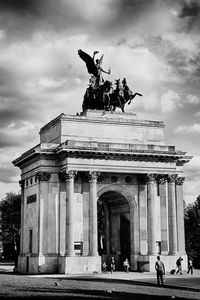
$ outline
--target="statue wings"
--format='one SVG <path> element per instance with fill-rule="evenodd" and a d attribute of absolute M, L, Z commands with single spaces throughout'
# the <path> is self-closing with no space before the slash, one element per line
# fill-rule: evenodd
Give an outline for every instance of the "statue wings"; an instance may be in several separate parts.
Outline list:
<path fill-rule="evenodd" d="M 85 52 L 80 49 L 78 50 L 78 54 L 80 57 L 86 64 L 87 69 L 89 74 L 93 74 L 96 78 L 98 74 L 97 72 L 97 68 L 92 57 Z"/>

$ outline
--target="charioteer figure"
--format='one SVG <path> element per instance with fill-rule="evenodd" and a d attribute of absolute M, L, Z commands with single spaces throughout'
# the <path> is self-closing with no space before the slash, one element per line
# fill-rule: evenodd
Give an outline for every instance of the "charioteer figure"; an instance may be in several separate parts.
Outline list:
<path fill-rule="evenodd" d="M 93 54 L 93 58 L 88 54 L 80 49 L 79 48 L 78 53 L 80 57 L 86 64 L 87 69 L 89 74 L 92 74 L 90 81 L 92 84 L 94 88 L 99 88 L 104 82 L 103 75 L 102 77 L 102 72 L 110 75 L 111 74 L 111 70 L 109 67 L 108 71 L 105 71 L 102 67 L 103 59 L 104 55 L 101 56 L 100 59 L 96 59 L 95 61 L 95 55 L 99 53 L 99 51 L 94 51 Z M 95 82 L 94 80 L 95 78 Z"/>

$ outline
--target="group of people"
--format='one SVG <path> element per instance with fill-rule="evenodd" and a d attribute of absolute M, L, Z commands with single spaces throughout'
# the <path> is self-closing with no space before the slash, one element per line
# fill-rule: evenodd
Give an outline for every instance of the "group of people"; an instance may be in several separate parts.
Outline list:
<path fill-rule="evenodd" d="M 164 286 L 165 266 L 164 263 L 160 260 L 160 256 L 157 256 L 157 260 L 155 264 L 155 268 L 157 276 L 157 283 L 159 287 L 161 285 Z M 175 269 L 170 272 L 171 274 L 175 274 L 174 273 L 182 275 L 182 264 L 183 258 L 181 257 L 179 257 L 176 262 L 176 271 Z M 191 276 L 193 273 L 193 263 L 191 259 L 189 259 L 188 264 L 188 269 L 187 273 L 188 275 L 191 271 Z"/>
<path fill-rule="evenodd" d="M 129 273 L 130 265 L 128 260 L 127 257 L 123 263 L 123 265 L 125 273 Z M 112 274 L 115 270 L 115 261 L 114 257 L 112 257 L 110 263 L 110 270 Z M 104 273 L 108 272 L 107 271 L 108 266 L 107 265 L 105 261 L 102 266 L 103 272 Z"/>
<path fill-rule="evenodd" d="M 165 266 L 163 262 L 162 260 L 161 262 L 160 256 L 157 256 L 157 260 L 155 264 L 155 268 L 157 277 L 157 283 L 159 287 L 161 285 L 164 286 L 165 274 Z M 179 257 L 176 262 L 176 270 L 170 274 L 174 274 L 174 273 L 182 275 L 182 264 L 183 258 Z M 130 267 L 130 265 L 128 260 L 127 257 L 123 263 L 123 265 L 125 273 L 129 273 Z M 191 274 L 193 274 L 193 264 L 191 259 L 189 259 L 188 264 L 188 269 L 187 273 L 188 275 L 191 271 Z M 114 270 L 115 272 L 115 261 L 114 257 L 112 257 L 110 263 L 110 270 L 112 274 Z M 104 262 L 102 266 L 104 274 L 105 273 L 106 273 L 108 265 Z"/>

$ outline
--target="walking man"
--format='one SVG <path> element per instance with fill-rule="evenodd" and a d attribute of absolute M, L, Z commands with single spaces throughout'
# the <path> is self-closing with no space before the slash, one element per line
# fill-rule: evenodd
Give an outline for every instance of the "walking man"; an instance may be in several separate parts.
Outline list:
<path fill-rule="evenodd" d="M 182 263 L 181 263 L 183 259 L 184 258 L 179 257 L 176 262 L 177 269 L 176 273 L 177 275 L 180 271 L 180 275 L 184 275 L 182 273 Z"/>
<path fill-rule="evenodd" d="M 111 273 L 115 271 L 115 260 L 113 256 L 111 259 L 110 267 L 111 271 Z"/>
<path fill-rule="evenodd" d="M 160 256 L 157 256 L 157 260 L 155 264 L 155 268 L 157 273 L 157 285 L 160 286 L 160 285 L 164 286 L 164 282 L 165 268 L 164 263 L 160 260 Z"/>
<path fill-rule="evenodd" d="M 188 269 L 187 273 L 188 275 L 190 271 L 192 276 L 193 274 L 193 263 L 191 259 L 189 259 L 188 264 Z"/>
<path fill-rule="evenodd" d="M 125 273 L 129 273 L 130 265 L 128 260 L 127 257 L 123 263 L 124 268 L 125 272 Z"/>

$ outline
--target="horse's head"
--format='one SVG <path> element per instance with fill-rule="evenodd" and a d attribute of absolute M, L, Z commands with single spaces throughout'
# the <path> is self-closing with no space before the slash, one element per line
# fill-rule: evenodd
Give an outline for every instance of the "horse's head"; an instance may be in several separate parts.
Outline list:
<path fill-rule="evenodd" d="M 115 82 L 116 88 L 119 88 L 120 84 L 120 79 L 116 79 Z"/>
<path fill-rule="evenodd" d="M 111 82 L 107 80 L 103 83 L 103 85 L 102 86 L 104 91 L 109 91 L 112 86 L 112 82 Z"/>

